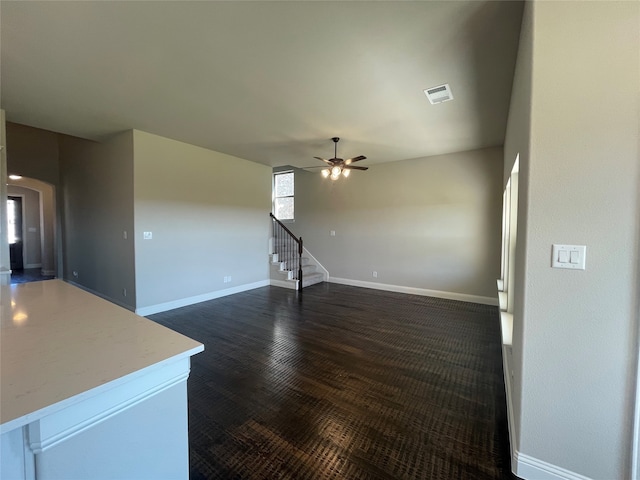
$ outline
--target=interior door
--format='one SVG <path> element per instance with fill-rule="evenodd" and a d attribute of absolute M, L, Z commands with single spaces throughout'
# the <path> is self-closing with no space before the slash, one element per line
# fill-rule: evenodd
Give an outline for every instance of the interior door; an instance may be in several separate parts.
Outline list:
<path fill-rule="evenodd" d="M 23 270 L 23 250 L 24 246 L 23 237 L 22 198 L 13 196 L 7 196 L 8 237 L 10 260 L 10 267 L 12 271 L 19 270 Z"/>

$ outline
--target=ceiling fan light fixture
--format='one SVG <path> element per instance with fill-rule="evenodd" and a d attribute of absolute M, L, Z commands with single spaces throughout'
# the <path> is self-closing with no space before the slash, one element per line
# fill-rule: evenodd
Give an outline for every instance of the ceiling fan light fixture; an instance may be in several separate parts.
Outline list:
<path fill-rule="evenodd" d="M 350 174 L 350 170 L 355 169 L 364 171 L 368 169 L 368 167 L 353 166 L 350 164 L 366 159 L 366 156 L 361 155 L 351 158 L 345 160 L 337 157 L 337 144 L 340 139 L 339 137 L 334 137 L 331 139 L 334 143 L 334 157 L 330 159 L 326 159 L 319 157 L 313 157 L 325 163 L 328 168 L 324 168 L 321 173 L 324 178 L 330 177 L 334 181 L 341 177 L 341 173 L 346 179 Z"/>

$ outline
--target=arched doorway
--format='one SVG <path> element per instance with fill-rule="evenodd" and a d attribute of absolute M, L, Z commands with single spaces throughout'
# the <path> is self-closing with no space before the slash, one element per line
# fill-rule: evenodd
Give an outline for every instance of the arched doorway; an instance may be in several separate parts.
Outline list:
<path fill-rule="evenodd" d="M 54 278 L 56 273 L 56 227 L 55 187 L 48 183 L 27 177 L 13 178 L 9 176 L 7 183 L 7 196 L 21 199 L 21 231 L 17 232 L 22 239 L 22 248 L 17 250 L 21 250 L 23 269 L 11 273 L 11 283 L 17 283 Z"/>

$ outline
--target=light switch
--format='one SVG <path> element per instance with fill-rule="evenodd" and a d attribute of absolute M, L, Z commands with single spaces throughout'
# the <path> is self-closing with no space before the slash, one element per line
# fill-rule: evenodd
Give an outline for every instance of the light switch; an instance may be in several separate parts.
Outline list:
<path fill-rule="evenodd" d="M 582 245 L 564 245 L 554 244 L 552 247 L 552 268 L 576 269 L 585 270 L 586 246 Z"/>
<path fill-rule="evenodd" d="M 578 264 L 579 262 L 579 252 L 575 250 L 573 250 L 569 252 L 570 254 L 570 263 L 574 264 Z"/>

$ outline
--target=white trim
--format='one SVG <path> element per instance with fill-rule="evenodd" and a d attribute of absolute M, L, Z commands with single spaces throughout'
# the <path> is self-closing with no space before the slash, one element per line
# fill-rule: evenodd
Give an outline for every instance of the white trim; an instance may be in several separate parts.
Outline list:
<path fill-rule="evenodd" d="M 497 298 L 472 295 L 453 292 L 449 292 L 425 289 L 413 287 L 386 284 L 364 281 L 332 277 L 328 277 L 327 282 L 361 287 L 410 294 L 455 300 L 489 305 L 498 306 L 498 302 Z"/>
<path fill-rule="evenodd" d="M 503 372 L 505 387 L 507 412 L 508 418 L 509 443 L 512 462 L 512 468 L 515 472 L 516 464 L 516 455 L 518 451 L 518 439 L 516 435 L 515 428 L 514 411 L 512 397 L 512 392 L 513 390 L 511 372 L 513 360 L 512 359 L 512 349 L 511 345 L 503 345 L 502 347 L 503 365 Z"/>
<path fill-rule="evenodd" d="M 57 415 L 64 417 L 64 422 L 56 418 L 53 422 L 53 427 L 41 430 L 44 421 L 31 423 L 27 427 L 29 431 L 29 447 L 33 453 L 39 454 L 80 433 L 134 406 L 139 404 L 156 395 L 174 386 L 187 381 L 189 374 L 188 370 L 158 385 L 152 387 L 129 398 L 126 390 L 131 390 L 131 386 L 117 388 L 108 393 L 114 398 L 108 400 L 119 403 L 110 406 L 105 410 L 101 410 L 107 401 L 99 396 L 85 402 L 81 408 L 81 413 L 90 412 L 90 418 L 84 418 L 78 412 L 62 412 Z M 67 427 L 67 423 L 72 424 Z"/>
<path fill-rule="evenodd" d="M 306 247 L 303 247 L 303 257 L 306 253 L 307 258 L 309 258 L 316 267 L 319 272 L 324 274 L 323 275 L 323 279 L 328 279 L 330 276 L 328 270 L 310 253 Z"/>
<path fill-rule="evenodd" d="M 631 458 L 631 478 L 635 480 L 640 480 L 640 331 L 638 332 L 636 343 L 636 389 L 635 394 L 634 417 L 631 443 L 632 447 Z"/>
<path fill-rule="evenodd" d="M 206 301 L 211 300 L 230 295 L 270 285 L 270 280 L 263 280 L 257 282 L 241 285 L 234 287 L 185 298 L 180 299 L 140 308 L 135 308 L 135 313 L 142 316 L 146 316 Z"/>
<path fill-rule="evenodd" d="M 503 345 L 512 345 L 513 325 L 513 315 L 507 312 L 501 311 L 500 313 L 501 325 L 501 329 L 502 341 Z"/>
<path fill-rule="evenodd" d="M 56 275 L 56 271 L 54 270 L 42 270 L 41 273 L 44 276 L 52 276 Z"/>
<path fill-rule="evenodd" d="M 593 480 L 590 478 L 557 466 L 516 451 L 514 455 L 515 461 L 514 473 L 518 476 L 524 479 L 541 480 Z"/>
<path fill-rule="evenodd" d="M 507 302 L 508 298 L 507 293 L 502 291 L 498 291 L 498 301 L 500 308 L 500 310 L 506 312 L 507 310 Z"/>

